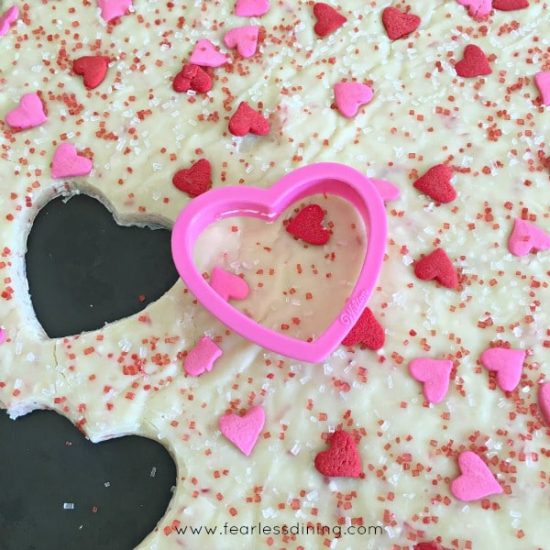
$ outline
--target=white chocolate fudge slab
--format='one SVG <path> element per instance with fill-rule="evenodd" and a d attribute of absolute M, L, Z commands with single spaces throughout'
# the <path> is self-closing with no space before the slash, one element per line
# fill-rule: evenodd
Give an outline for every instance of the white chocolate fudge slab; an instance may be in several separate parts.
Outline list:
<path fill-rule="evenodd" d="M 0 404 L 14 417 L 37 408 L 50 408 L 66 416 L 94 441 L 130 434 L 145 435 L 166 445 L 178 467 L 175 495 L 155 531 L 142 542 L 140 549 L 210 548 L 403 549 L 422 541 L 439 540 L 444 548 L 477 549 L 493 544 L 504 550 L 547 548 L 549 433 L 537 408 L 537 385 L 550 375 L 550 253 L 541 251 L 518 259 L 506 249 L 514 218 L 525 217 L 550 232 L 549 146 L 550 112 L 539 101 L 533 75 L 549 68 L 550 9 L 542 0 L 531 0 L 527 10 L 494 12 L 486 21 L 475 21 L 457 1 L 414 3 L 411 11 L 422 17 L 419 29 L 407 38 L 390 42 L 380 20 L 386 1 L 341 0 L 334 6 L 347 17 L 347 24 L 323 40 L 315 36 L 312 6 L 304 1 L 272 1 L 268 14 L 251 20 L 264 28 L 258 55 L 215 69 L 213 88 L 207 95 L 175 94 L 171 82 L 200 38 L 221 46 L 226 31 L 252 21 L 234 15 L 233 1 L 189 2 L 134 0 L 132 12 L 108 25 L 101 19 L 95 0 L 20 2 L 21 18 L 0 41 L 0 209 L 1 260 L 0 322 L 8 337 L 0 347 Z M 378 352 L 340 346 L 322 365 L 303 364 L 270 353 L 230 332 L 197 303 L 181 282 L 142 312 L 87 334 L 52 340 L 43 333 L 32 312 L 24 270 L 25 240 L 34 217 L 45 202 L 59 193 L 85 192 L 104 200 L 120 223 L 171 225 L 190 199 L 171 184 L 173 173 L 202 157 L 212 163 L 214 187 L 237 184 L 267 187 L 295 168 L 318 161 L 344 162 L 372 177 L 390 180 L 401 189 L 401 200 L 387 204 L 389 225 L 387 253 L 378 284 L 368 304 L 386 331 L 386 344 Z M 383 526 L 384 535 L 237 535 L 177 534 L 175 526 L 251 526 L 260 522 L 268 526 L 303 524 Z M 339 427 L 357 435 L 364 479 L 325 478 L 313 467 L 316 454 L 326 448 L 323 436 Z M 450 482 L 458 475 L 457 454 L 472 449 L 485 459 L 505 493 L 472 503 L 459 502 L 450 493 Z M 497 340 L 528 352 L 519 387 L 507 396 L 477 361 L 483 350 Z M 241 412 L 253 405 L 263 405 L 267 421 L 251 457 L 246 457 L 219 433 L 218 418 L 227 411 Z M 454 360 L 449 391 L 442 404 L 429 406 L 406 368 L 411 359 L 428 356 Z M 460 271 L 460 288 L 454 291 L 415 277 L 412 262 L 440 245 Z M 56 147 L 65 140 L 94 156 L 91 175 L 64 182 L 51 179 L 50 163 Z M 445 162 L 453 167 L 457 200 L 439 206 L 413 188 L 413 181 L 433 165 Z M 343 118 L 333 106 L 333 84 L 351 78 L 370 83 L 375 97 L 352 119 Z M 15 133 L 2 121 L 23 94 L 40 91 L 49 120 L 38 127 Z M 232 137 L 227 122 L 241 100 L 267 115 L 272 129 L 266 137 Z M 185 355 L 205 333 L 224 350 L 212 371 L 196 378 L 186 376 L 182 366 Z M 89 92 L 71 71 L 74 58 L 95 53 L 112 58 L 105 82 Z M 475 79 L 458 78 L 453 66 L 467 44 L 476 43 L 489 56 L 493 74 Z M 303 246 L 286 250 L 289 265 L 303 259 Z M 256 236 L 239 231 L 236 246 L 250 247 Z M 214 234 L 204 249 L 219 247 Z M 12 4 L 0 1 L 0 13 Z"/>

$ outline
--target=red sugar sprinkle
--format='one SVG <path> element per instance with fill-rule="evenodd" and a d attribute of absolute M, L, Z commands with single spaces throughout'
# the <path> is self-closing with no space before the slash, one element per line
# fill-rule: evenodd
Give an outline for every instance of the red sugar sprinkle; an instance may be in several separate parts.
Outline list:
<path fill-rule="evenodd" d="M 193 90 L 198 93 L 205 93 L 211 90 L 212 86 L 212 80 L 208 72 L 198 65 L 192 64 L 185 64 L 180 72 L 175 77 L 173 81 L 173 90 L 179 93 Z"/>
<path fill-rule="evenodd" d="M 439 164 L 432 167 L 421 177 L 414 182 L 414 187 L 431 198 L 440 203 L 447 203 L 453 201 L 456 197 L 456 192 L 454 188 L 450 183 L 453 172 L 451 168 L 443 164 Z"/>
<path fill-rule="evenodd" d="M 251 108 L 248 103 L 243 101 L 239 105 L 237 109 L 230 119 L 229 124 L 229 131 L 235 136 L 241 137 L 249 133 L 252 133 L 256 135 L 265 135 L 269 133 L 270 128 L 269 123 L 265 117 L 260 113 Z"/>
<path fill-rule="evenodd" d="M 382 21 L 388 36 L 391 40 L 396 40 L 405 37 L 416 30 L 420 24 L 421 20 L 417 15 L 402 12 L 398 9 L 393 7 L 388 7 L 383 10 L 382 17 Z"/>
<path fill-rule="evenodd" d="M 206 159 L 200 159 L 193 164 L 190 168 L 179 170 L 173 177 L 172 181 L 175 187 L 184 192 L 193 198 L 209 190 L 212 186 L 211 171 L 211 163 Z"/>
<path fill-rule="evenodd" d="M 414 267 L 415 275 L 422 280 L 432 280 L 434 279 L 447 288 L 456 289 L 458 286 L 458 277 L 454 266 L 443 249 L 438 248 L 428 255 L 415 262 Z"/>
<path fill-rule="evenodd" d="M 73 71 L 78 75 L 82 75 L 85 87 L 89 89 L 93 89 L 99 86 L 105 78 L 110 60 L 109 57 L 103 56 L 83 56 L 73 61 Z"/>
<path fill-rule="evenodd" d="M 464 48 L 463 59 L 455 64 L 455 70 L 458 75 L 466 78 L 470 78 L 483 75 L 487 75 L 492 73 L 487 57 L 481 48 L 475 45 L 471 44 Z"/>
<path fill-rule="evenodd" d="M 348 346 L 360 344 L 372 350 L 377 350 L 383 347 L 385 340 L 385 334 L 383 328 L 374 316 L 371 310 L 367 306 L 361 315 L 354 326 L 343 340 L 341 344 Z"/>
<path fill-rule="evenodd" d="M 295 217 L 290 221 L 286 227 L 286 231 L 295 237 L 313 245 L 323 245 L 327 243 L 330 237 L 330 231 L 324 227 L 321 223 L 325 215 L 325 211 L 317 204 L 311 204 L 301 209 Z"/>
<path fill-rule="evenodd" d="M 317 20 L 317 21 L 314 27 L 314 32 L 320 37 L 324 37 L 332 33 L 342 26 L 348 19 L 342 15 L 336 10 L 328 4 L 320 2 L 313 5 L 313 12 Z"/>

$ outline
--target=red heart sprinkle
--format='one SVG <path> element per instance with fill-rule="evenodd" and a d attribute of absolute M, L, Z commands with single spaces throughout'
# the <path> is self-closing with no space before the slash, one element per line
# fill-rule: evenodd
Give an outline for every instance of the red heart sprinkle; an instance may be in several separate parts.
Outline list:
<path fill-rule="evenodd" d="M 321 474 L 331 477 L 352 477 L 356 478 L 360 476 L 362 472 L 361 460 L 357 450 L 355 441 L 352 435 L 342 430 L 337 430 L 331 437 L 329 442 L 330 446 L 328 450 L 319 452 L 315 458 L 315 467 Z"/>
<path fill-rule="evenodd" d="M 416 261 L 414 265 L 415 275 L 422 280 L 432 280 L 434 279 L 447 288 L 456 289 L 458 286 L 458 278 L 456 269 L 443 249 L 438 248 L 428 255 Z"/>
<path fill-rule="evenodd" d="M 291 235 L 304 241 L 309 244 L 316 245 L 323 245 L 327 243 L 330 237 L 330 231 L 322 226 L 322 221 L 325 215 L 325 211 L 317 204 L 311 204 L 301 209 L 295 217 L 287 224 L 286 229 Z"/>
<path fill-rule="evenodd" d="M 487 57 L 483 51 L 478 46 L 470 44 L 464 50 L 463 59 L 456 63 L 455 66 L 456 73 L 460 76 L 468 78 L 484 75 L 487 75 L 492 73 Z"/>
<path fill-rule="evenodd" d="M 235 136 L 242 137 L 248 133 L 252 133 L 258 135 L 265 135 L 269 133 L 270 128 L 268 120 L 260 113 L 251 108 L 248 103 L 243 101 L 239 105 L 236 111 L 231 117 L 229 121 L 229 131 Z"/>
<path fill-rule="evenodd" d="M 383 10 L 382 17 L 382 21 L 388 36 L 391 40 L 396 40 L 400 38 L 405 37 L 417 29 L 420 24 L 421 20 L 417 15 L 402 12 L 398 9 L 393 7 L 388 7 Z"/>
<path fill-rule="evenodd" d="M 110 58 L 105 56 L 83 56 L 73 61 L 73 70 L 75 73 L 84 77 L 83 79 L 85 87 L 89 89 L 94 89 L 102 83 L 106 75 Z"/>
<path fill-rule="evenodd" d="M 451 168 L 443 164 L 439 164 L 432 167 L 422 176 L 415 181 L 413 185 L 417 189 L 434 200 L 440 203 L 447 203 L 453 201 L 456 197 L 456 192 L 454 188 L 450 183 L 453 172 Z"/>
<path fill-rule="evenodd" d="M 317 20 L 314 29 L 315 33 L 320 37 L 324 37 L 339 29 L 348 19 L 342 15 L 327 3 L 314 3 L 313 12 Z"/>
<path fill-rule="evenodd" d="M 342 342 L 343 345 L 352 346 L 360 344 L 372 350 L 377 350 L 383 347 L 385 340 L 385 334 L 383 328 L 374 316 L 371 310 L 367 307 L 361 315 L 354 326 Z"/>
<path fill-rule="evenodd" d="M 524 9 L 530 6 L 528 0 L 493 0 L 492 4 L 494 9 L 504 11 L 510 11 Z"/>
<path fill-rule="evenodd" d="M 189 168 L 180 170 L 173 176 L 173 183 L 175 187 L 184 192 L 193 198 L 209 190 L 212 184 L 211 175 L 211 166 L 209 161 L 205 159 L 200 159 Z"/>
<path fill-rule="evenodd" d="M 186 92 L 189 90 L 193 90 L 198 93 L 205 93 L 211 90 L 212 86 L 212 80 L 209 74 L 200 66 L 192 64 L 185 64 L 180 72 L 175 77 L 173 81 L 173 88 L 177 93 Z"/>

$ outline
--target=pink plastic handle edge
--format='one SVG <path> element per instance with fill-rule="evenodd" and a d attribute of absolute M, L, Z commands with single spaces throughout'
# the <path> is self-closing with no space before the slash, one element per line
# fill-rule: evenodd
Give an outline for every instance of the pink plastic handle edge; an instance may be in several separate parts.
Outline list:
<path fill-rule="evenodd" d="M 253 187 L 233 186 L 215 189 L 197 197 L 179 214 L 172 231 L 172 253 L 175 265 L 183 281 L 201 304 L 223 323 L 243 337 L 271 351 L 299 360 L 315 363 L 323 360 L 335 350 L 356 322 L 363 311 L 376 283 L 382 264 L 386 246 L 387 224 L 383 202 L 375 187 L 367 177 L 349 166 L 336 163 L 317 163 L 300 168 L 286 175 L 270 188 L 265 189 Z M 361 214 L 367 233 L 367 252 L 356 284 L 341 313 L 315 341 L 309 342 L 286 336 L 259 324 L 235 308 L 214 291 L 198 271 L 192 259 L 193 247 L 199 235 L 208 225 L 229 217 L 244 216 L 256 217 L 271 221 L 275 220 L 287 207 L 303 198 L 318 193 L 325 193 L 339 196 L 349 201 Z M 238 198 L 246 191 L 246 201 Z"/>

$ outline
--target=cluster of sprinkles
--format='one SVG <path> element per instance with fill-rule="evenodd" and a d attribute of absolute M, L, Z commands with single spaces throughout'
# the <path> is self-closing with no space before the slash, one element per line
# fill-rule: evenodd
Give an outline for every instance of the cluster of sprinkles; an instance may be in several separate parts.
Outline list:
<path fill-rule="evenodd" d="M 188 61 L 172 81 L 175 92 L 205 94 L 213 89 L 212 71 L 228 62 L 228 56 L 207 40 L 198 40 Z M 461 473 L 451 484 L 451 492 L 458 500 L 471 501 L 504 491 L 485 462 L 475 452 L 465 451 L 457 457 Z M 325 476 L 364 477 L 355 437 L 344 430 L 338 430 L 330 437 L 328 449 L 317 454 L 314 467 Z M 265 412 L 261 406 L 254 406 L 243 415 L 228 413 L 220 418 L 219 425 L 221 433 L 247 456 L 251 454 L 265 424 Z M 504 391 L 511 393 L 518 385 L 526 355 L 525 351 L 492 344 L 480 357 L 481 366 L 496 374 L 497 385 Z M 427 402 L 439 404 L 447 393 L 453 363 L 447 359 L 417 358 L 409 363 L 410 375 L 422 384 Z M 459 275 L 443 248 L 438 248 L 414 262 L 414 274 L 421 280 L 433 280 L 450 289 L 459 289 Z M 303 208 L 286 226 L 287 233 L 312 245 L 325 245 L 331 234 L 322 224 L 324 213 L 319 205 L 313 204 Z M 550 249 L 550 235 L 533 223 L 517 218 L 508 242 L 508 249 L 515 257 Z M 453 172 L 446 164 L 437 164 L 414 182 L 414 187 L 440 204 L 451 203 L 457 196 L 451 181 Z M 67 178 L 88 175 L 93 169 L 93 162 L 72 144 L 64 142 L 53 154 L 51 173 L 53 178 Z M 47 123 L 45 100 L 37 93 L 27 93 L 20 98 L 18 106 L 6 115 L 7 125 L 18 130 L 34 128 Z M 356 82 L 339 82 L 334 85 L 335 106 L 344 117 L 352 118 L 373 99 L 374 93 L 370 86 Z M 213 187 L 210 162 L 203 158 L 174 175 L 172 184 L 192 198 Z M 240 102 L 230 119 L 228 127 L 231 134 L 238 137 L 250 134 L 265 136 L 271 131 L 268 118 L 245 102 Z M 368 307 L 342 344 L 377 350 L 384 345 L 384 331 Z M 191 376 L 198 376 L 210 371 L 223 352 L 213 340 L 204 335 L 184 359 L 184 371 Z M 382 23 L 390 40 L 401 39 L 416 31 L 422 22 L 419 16 L 390 7 L 382 12 Z M 86 89 L 95 89 L 106 79 L 110 59 L 105 56 L 83 56 L 73 61 L 73 72 L 82 77 Z M 260 26 L 248 25 L 232 29 L 225 34 L 223 41 L 227 48 L 234 49 L 246 60 L 256 54 L 261 31 Z M 493 74 L 489 59 L 477 45 L 471 44 L 464 49 L 463 58 L 454 67 L 457 75 L 466 78 Z M 484 18 L 494 9 L 507 11 L 528 8 L 527 0 L 458 0 L 474 18 Z M 211 283 L 226 300 L 244 298 L 249 292 L 244 279 L 219 269 L 212 272 Z M 322 38 L 336 31 L 348 20 L 330 5 L 316 2 L 313 11 L 317 21 L 313 30 Z M 124 15 L 132 6 L 131 0 L 97 0 L 103 20 L 110 21 Z M 268 0 L 237 0 L 235 14 L 241 17 L 260 17 L 270 9 Z M 550 70 L 535 74 L 535 83 L 539 90 L 543 105 L 550 105 Z M 550 423 L 550 383 L 544 383 L 539 388 L 539 406 L 546 420 Z M 18 16 L 18 8 L 13 6 L 0 17 L 0 36 L 5 35 Z"/>

